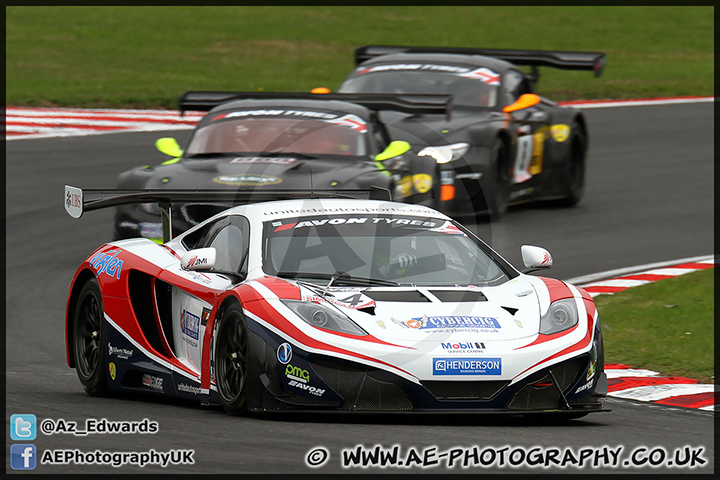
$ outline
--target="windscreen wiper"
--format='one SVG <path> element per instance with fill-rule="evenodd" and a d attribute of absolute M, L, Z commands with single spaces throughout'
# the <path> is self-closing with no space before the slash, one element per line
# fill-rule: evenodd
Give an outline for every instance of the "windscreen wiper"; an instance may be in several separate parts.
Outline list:
<path fill-rule="evenodd" d="M 294 279 L 301 278 L 308 278 L 324 280 L 333 280 L 326 286 L 326 290 L 332 283 L 342 283 L 350 285 L 372 285 L 395 286 L 401 285 L 397 282 L 381 279 L 363 277 L 351 276 L 343 271 L 339 276 L 337 273 L 332 274 L 317 272 L 277 272 L 276 276 L 283 278 L 290 278 Z"/>

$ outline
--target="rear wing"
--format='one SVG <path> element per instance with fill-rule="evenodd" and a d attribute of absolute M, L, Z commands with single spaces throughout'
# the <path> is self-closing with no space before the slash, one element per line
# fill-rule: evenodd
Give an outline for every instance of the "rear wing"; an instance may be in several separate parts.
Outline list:
<path fill-rule="evenodd" d="M 65 185 L 64 204 L 66 212 L 73 218 L 79 219 L 84 212 L 124 205 L 143 203 L 156 203 L 160 206 L 163 231 L 163 243 L 172 239 L 172 203 L 203 202 L 219 204 L 239 205 L 258 201 L 321 198 L 347 198 L 391 200 L 391 193 L 386 189 L 373 186 L 370 190 L 350 189 L 326 190 L 270 190 L 254 191 L 250 190 L 192 189 L 159 190 L 141 189 L 136 190 L 122 189 L 86 189 Z"/>
<path fill-rule="evenodd" d="M 430 53 L 476 55 L 487 56 L 507 61 L 516 65 L 530 66 L 534 68 L 544 66 L 570 70 L 590 70 L 594 72 L 595 77 L 600 77 L 604 68 L 606 57 L 605 53 L 599 52 L 525 50 L 468 48 L 456 47 L 426 47 L 369 45 L 355 49 L 355 63 L 359 65 L 369 59 L 384 55 L 400 53 Z"/>
<path fill-rule="evenodd" d="M 332 100 L 343 101 L 361 105 L 371 110 L 393 110 L 413 114 L 450 114 L 452 95 L 416 94 L 387 94 L 331 93 L 324 94 L 316 93 L 292 92 L 234 92 L 212 91 L 188 91 L 180 97 L 179 104 L 181 115 L 186 111 L 208 111 L 215 107 L 231 101 L 250 99 L 257 99 L 261 100 L 274 99 L 301 100 Z"/>

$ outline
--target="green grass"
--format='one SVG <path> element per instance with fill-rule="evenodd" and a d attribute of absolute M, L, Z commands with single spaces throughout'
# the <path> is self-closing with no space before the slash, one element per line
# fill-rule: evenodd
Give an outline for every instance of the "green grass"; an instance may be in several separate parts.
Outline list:
<path fill-rule="evenodd" d="M 712 6 L 636 7 L 464 6 L 370 6 L 346 7 L 324 6 L 181 6 L 164 7 L 116 6 L 6 6 L 6 103 L 13 106 L 177 107 L 178 96 L 187 90 L 306 91 L 319 85 L 335 89 L 354 66 L 353 50 L 365 44 L 385 44 L 597 51 L 607 52 L 606 72 L 597 80 L 591 73 L 542 68 L 538 93 L 557 100 L 626 98 L 686 95 L 714 95 L 714 27 Z"/>
<path fill-rule="evenodd" d="M 601 295 L 594 297 L 603 329 L 606 363 L 619 363 L 656 371 L 667 376 L 680 376 L 692 378 L 708 383 L 714 383 L 714 269 L 707 269 L 625 290 L 612 295 Z"/>

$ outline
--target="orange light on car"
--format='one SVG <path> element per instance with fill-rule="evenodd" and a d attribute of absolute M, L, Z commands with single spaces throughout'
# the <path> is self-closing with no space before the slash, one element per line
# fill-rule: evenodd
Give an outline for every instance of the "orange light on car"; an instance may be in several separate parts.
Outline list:
<path fill-rule="evenodd" d="M 454 199 L 455 195 L 455 186 L 453 185 L 442 185 L 441 188 L 440 200 L 443 201 L 448 201 Z"/>
<path fill-rule="evenodd" d="M 330 89 L 326 87 L 316 87 L 311 90 L 311 93 L 316 94 L 326 94 L 330 93 Z"/>

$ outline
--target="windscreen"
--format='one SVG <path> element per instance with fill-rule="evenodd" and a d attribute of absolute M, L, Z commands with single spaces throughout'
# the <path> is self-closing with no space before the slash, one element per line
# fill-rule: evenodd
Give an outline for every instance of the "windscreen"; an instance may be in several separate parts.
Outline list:
<path fill-rule="evenodd" d="M 196 131 L 187 149 L 187 155 L 193 155 L 219 153 L 244 153 L 273 152 L 301 153 L 305 154 L 361 156 L 366 155 L 366 141 L 367 123 L 356 115 L 342 115 L 324 112 L 301 112 L 269 109 L 267 110 L 245 110 L 221 113 L 216 115 Z"/>
<path fill-rule="evenodd" d="M 363 68 L 359 68 L 339 87 L 339 92 L 346 93 L 438 94 L 452 95 L 454 106 L 481 107 L 496 107 L 501 75 L 487 68 L 478 68 L 462 66 L 416 64 L 381 64 Z"/>
<path fill-rule="evenodd" d="M 362 284 L 467 286 L 498 285 L 518 274 L 489 247 L 467 233 L 452 221 L 428 217 L 378 214 L 380 215 L 313 216 L 267 222 L 264 227 L 264 269 L 266 273 L 287 278 L 294 278 L 325 285 L 334 274 L 338 283 Z"/>

